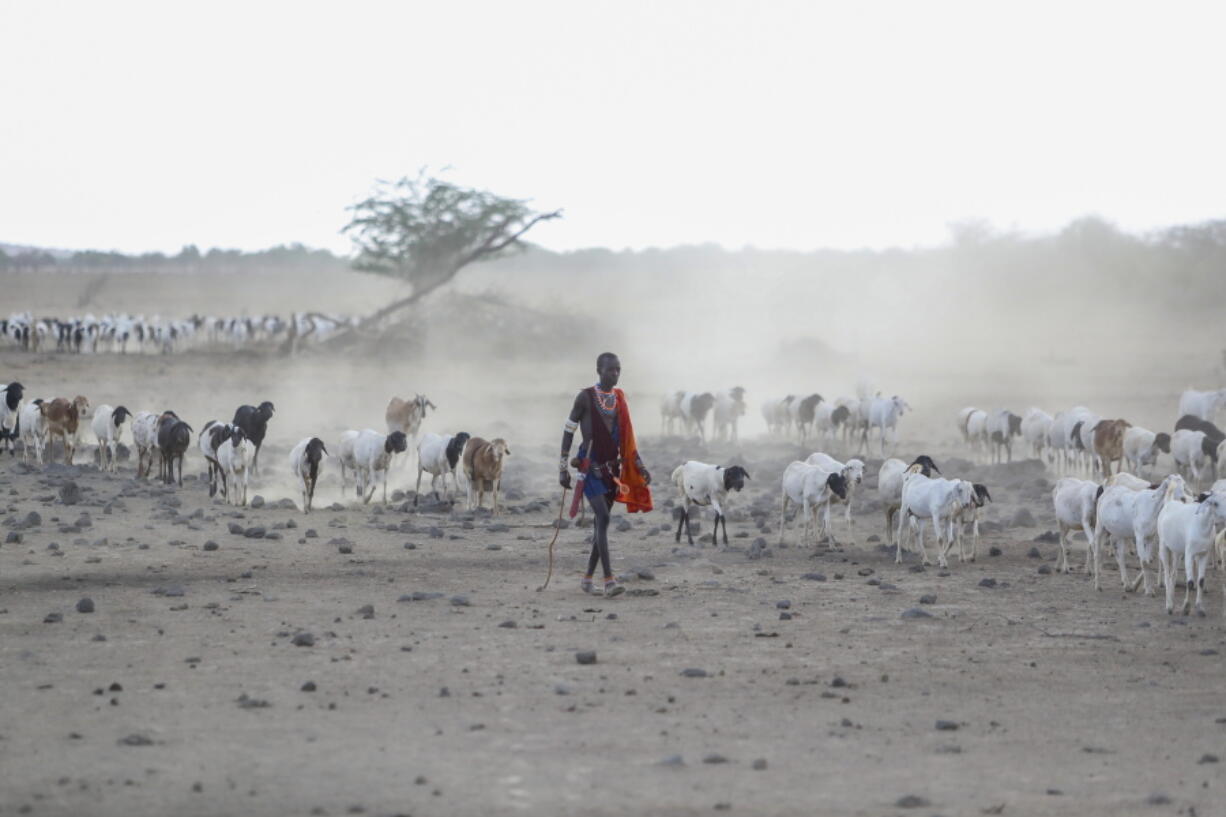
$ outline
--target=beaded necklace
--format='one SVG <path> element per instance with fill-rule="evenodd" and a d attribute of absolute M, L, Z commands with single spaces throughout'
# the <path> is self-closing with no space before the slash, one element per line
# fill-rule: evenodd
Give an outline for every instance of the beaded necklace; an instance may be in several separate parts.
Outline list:
<path fill-rule="evenodd" d="M 611 416 L 616 408 L 617 400 L 616 393 L 611 391 L 607 392 L 603 392 L 598 381 L 594 386 L 594 392 L 597 398 L 598 405 L 602 412 Z"/>

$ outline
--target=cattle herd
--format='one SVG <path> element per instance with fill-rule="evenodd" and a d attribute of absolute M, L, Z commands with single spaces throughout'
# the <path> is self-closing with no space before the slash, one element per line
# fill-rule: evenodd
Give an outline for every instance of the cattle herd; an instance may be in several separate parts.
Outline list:
<path fill-rule="evenodd" d="M 1053 415 L 1033 407 L 1022 416 L 1005 409 L 987 411 L 969 406 L 956 413 L 954 426 L 971 457 L 998 463 L 1012 460 L 1015 442 L 1062 476 L 1050 492 L 1062 550 L 1058 570 L 1070 572 L 1068 549 L 1073 532 L 1081 531 L 1089 544 L 1085 569 L 1101 589 L 1101 554 L 1109 545 L 1114 551 L 1123 588 L 1155 594 L 1148 570 L 1157 554 L 1168 613 L 1173 611 L 1179 559 L 1184 566 L 1184 614 L 1193 606 L 1203 615 L 1206 572 L 1215 559 L 1220 568 L 1226 539 L 1226 480 L 1215 479 L 1226 454 L 1226 437 L 1212 421 L 1226 403 L 1226 389 L 1206 392 L 1187 390 L 1179 400 L 1177 420 L 1170 432 L 1144 429 L 1122 419 L 1102 418 L 1082 405 Z M 209 494 L 245 506 L 251 477 L 259 474 L 259 454 L 276 409 L 270 401 L 238 407 L 229 423 L 210 419 L 197 430 L 172 410 L 131 412 L 126 406 L 91 405 L 87 397 L 28 398 L 23 384 L 11 381 L 0 393 L 0 440 L 9 452 L 38 464 L 51 461 L 57 448 L 69 465 L 85 441 L 87 424 L 96 441 L 98 467 L 113 472 L 125 424 L 130 424 L 138 478 L 148 478 L 156 460 L 162 481 L 182 486 L 183 462 L 193 438 L 208 467 Z M 846 452 L 842 460 L 822 449 L 790 464 L 774 479 L 780 487 L 779 542 L 785 542 L 789 506 L 796 506 L 804 541 L 837 543 L 831 509 L 841 505 L 850 530 L 853 505 L 865 486 L 870 437 L 876 429 L 881 454 L 897 446 L 898 420 L 911 407 L 898 395 L 886 397 L 862 387 L 860 395 L 828 401 L 814 393 L 763 400 L 760 409 L 769 434 Z M 352 473 L 355 495 L 368 504 L 379 484 L 386 504 L 388 474 L 396 460 L 417 460 L 416 505 L 425 473 L 437 500 L 448 499 L 448 476 L 457 495 L 463 471 L 469 508 L 483 506 L 486 491 L 497 514 L 504 461 L 511 454 L 505 439 L 422 433 L 422 422 L 434 404 L 422 394 L 408 399 L 392 398 L 385 412 L 387 431 L 345 430 L 330 447 L 321 437 L 306 437 L 293 446 L 288 461 L 306 513 L 328 458 L 336 458 L 343 491 Z M 876 469 L 876 491 L 897 563 L 906 548 L 915 548 L 926 565 L 925 529 L 932 527 L 938 564 L 945 568 L 955 546 L 960 560 L 973 561 L 978 553 L 980 511 L 991 499 L 991 486 L 943 474 L 931 456 L 919 452 L 905 459 L 886 457 Z M 712 416 L 714 438 L 738 441 L 738 421 L 746 415 L 746 389 L 737 387 L 716 392 L 673 392 L 660 401 L 662 429 L 706 441 L 708 416 Z M 743 465 L 717 465 L 691 460 L 677 466 L 671 475 L 680 503 L 676 540 L 687 530 L 692 506 L 711 507 L 727 541 L 726 509 L 729 495 L 740 491 L 752 476 Z M 1131 545 L 1141 570 L 1130 583 L 1125 556 Z"/>
<path fill-rule="evenodd" d="M 208 346 L 236 349 L 269 342 L 318 342 L 334 334 L 338 330 L 355 324 L 353 318 L 317 313 L 295 313 L 286 318 L 275 315 L 229 317 L 195 315 L 182 319 L 127 314 L 85 315 L 64 318 L 52 317 L 35 318 L 30 312 L 12 314 L 0 319 L 0 337 L 13 347 L 30 352 L 49 351 L 91 354 L 108 353 L 171 353 Z"/>

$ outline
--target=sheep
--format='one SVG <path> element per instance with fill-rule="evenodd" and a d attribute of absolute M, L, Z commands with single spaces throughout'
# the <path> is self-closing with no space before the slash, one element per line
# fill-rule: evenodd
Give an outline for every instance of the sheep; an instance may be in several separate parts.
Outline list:
<path fill-rule="evenodd" d="M 342 492 L 345 486 L 347 468 L 354 472 L 356 482 L 358 468 L 354 453 L 355 444 L 360 435 L 359 431 L 350 429 L 344 432 L 340 436 L 337 448 L 337 459 L 340 465 L 342 486 Z M 358 497 L 362 496 L 362 485 L 358 482 L 356 491 Z"/>
<path fill-rule="evenodd" d="M 715 436 L 720 439 L 729 439 L 734 443 L 738 443 L 738 420 L 746 414 L 746 407 L 744 399 L 746 391 L 743 387 L 738 386 L 717 393 L 713 416 L 714 432 Z"/>
<path fill-rule="evenodd" d="M 417 437 L 428 409 L 438 409 L 424 394 L 416 394 L 412 400 L 406 401 L 394 396 L 390 401 L 385 412 L 385 418 L 389 434 L 398 431 L 403 433 L 406 437 L 406 444 L 411 440 L 415 450 Z"/>
<path fill-rule="evenodd" d="M 854 458 L 850 459 L 843 463 L 822 452 L 816 452 L 805 459 L 806 464 L 819 466 L 827 471 L 837 471 L 845 478 L 847 487 L 844 503 L 846 507 L 845 517 L 850 535 L 853 527 L 852 506 L 855 495 L 863 480 L 865 465 L 861 460 Z"/>
<path fill-rule="evenodd" d="M 87 414 L 89 407 L 88 399 L 81 395 L 78 395 L 70 402 L 65 398 L 57 398 L 49 402 L 44 402 L 39 406 L 46 424 L 48 445 L 48 461 L 53 460 L 52 444 L 56 435 L 62 439 L 65 455 L 65 463 L 71 465 L 82 418 Z"/>
<path fill-rule="evenodd" d="M 957 426 L 965 442 L 972 452 L 980 451 L 981 446 L 986 449 L 988 440 L 987 429 L 988 416 L 986 411 L 972 407 L 966 407 L 958 412 Z"/>
<path fill-rule="evenodd" d="M 844 437 L 843 442 L 844 448 L 849 448 L 853 438 L 866 424 L 866 420 L 862 417 L 861 410 L 862 401 L 858 398 L 852 397 L 838 397 L 834 402 L 836 412 L 841 408 L 846 411 L 846 419 L 842 424 Z"/>
<path fill-rule="evenodd" d="M 244 434 L 244 438 L 250 441 L 254 448 L 254 454 L 252 458 L 250 467 L 253 474 L 259 475 L 258 457 L 267 429 L 267 424 L 274 414 L 275 408 L 272 402 L 264 401 L 257 407 L 249 405 L 242 405 L 236 411 L 231 424 L 241 429 Z"/>
<path fill-rule="evenodd" d="M 1035 457 L 1041 460 L 1044 458 L 1044 450 L 1047 446 L 1048 435 L 1054 420 L 1052 416 L 1038 408 L 1032 406 L 1023 416 L 1021 426 L 1022 438 L 1029 446 Z"/>
<path fill-rule="evenodd" d="M 1068 464 L 1069 444 L 1069 437 L 1064 422 L 1065 412 L 1058 412 L 1052 416 L 1052 421 L 1047 431 L 1046 444 L 1051 456 L 1052 465 L 1059 471 L 1065 470 Z"/>
<path fill-rule="evenodd" d="M 811 527 L 815 532 L 815 545 L 824 529 L 833 537 L 829 527 L 829 503 L 833 497 L 846 498 L 846 481 L 840 473 L 826 471 L 820 467 L 794 460 L 785 470 L 782 480 L 782 492 L 783 498 L 781 514 L 779 544 L 784 542 L 786 513 L 789 501 L 801 506 L 804 523 L 802 537 L 807 537 Z M 818 525 L 819 513 L 824 508 L 824 525 Z"/>
<path fill-rule="evenodd" d="M 1071 468 L 1081 462 L 1082 458 L 1081 452 L 1085 451 L 1085 446 L 1080 434 L 1080 428 L 1089 420 L 1091 427 L 1099 418 L 1085 406 L 1077 406 L 1059 415 L 1062 426 L 1061 435 L 1064 442 L 1063 450 L 1064 454 L 1063 463 L 1066 468 Z"/>
<path fill-rule="evenodd" d="M 717 466 L 691 460 L 677 467 L 672 474 L 672 480 L 678 491 L 681 504 L 675 541 L 679 543 L 683 524 L 690 544 L 694 543 L 689 524 L 689 508 L 691 504 L 702 506 L 710 505 L 715 512 L 715 524 L 712 534 L 712 544 L 716 545 L 721 520 L 723 521 L 724 545 L 728 544 L 726 521 L 722 503 L 726 501 L 729 491 L 741 491 L 751 475 L 741 466 Z"/>
<path fill-rule="evenodd" d="M 675 433 L 676 422 L 683 421 L 680 405 L 681 399 L 685 396 L 685 391 L 677 391 L 662 397 L 660 406 L 661 416 L 661 429 L 663 434 L 667 435 Z"/>
<path fill-rule="evenodd" d="M 867 451 L 869 433 L 872 428 L 880 428 L 881 438 L 881 455 L 885 456 L 885 447 L 887 436 L 895 436 L 892 444 L 896 444 L 896 427 L 898 418 L 911 408 L 903 398 L 896 395 L 888 399 L 879 397 L 874 398 L 868 403 L 867 424 L 862 428 L 861 446 Z M 862 413 L 864 409 L 864 404 L 860 404 Z"/>
<path fill-rule="evenodd" d="M 691 434 L 696 431 L 700 439 L 705 442 L 705 418 L 715 403 L 715 396 L 709 392 L 698 393 L 690 392 L 685 392 L 680 400 L 679 407 L 681 415 L 686 431 Z"/>
<path fill-rule="evenodd" d="M 359 495 L 363 497 L 363 503 L 367 504 L 373 495 L 375 487 L 376 472 L 383 471 L 383 503 L 387 505 L 387 482 L 389 466 L 395 454 L 406 452 L 408 448 L 407 437 L 403 431 L 393 431 L 386 435 L 368 429 L 361 432 L 354 442 L 353 455 L 356 465 L 356 471 Z"/>
<path fill-rule="evenodd" d="M 302 505 L 303 513 L 310 513 L 314 493 L 322 466 L 323 456 L 328 454 L 324 443 L 319 437 L 308 437 L 300 441 L 290 452 L 289 462 L 292 473 L 298 478 L 303 499 Z"/>
<path fill-rule="evenodd" d="M 15 455 L 15 447 L 13 443 L 16 436 L 16 427 L 19 419 L 18 415 L 20 410 L 24 393 L 24 386 L 16 380 L 7 384 L 0 392 L 0 440 L 5 442 L 11 455 Z"/>
<path fill-rule="evenodd" d="M 956 540 L 959 551 L 959 562 L 976 561 L 979 541 L 979 525 L 982 508 L 992 499 L 986 485 L 979 483 L 972 483 L 971 504 L 956 507 L 951 517 L 951 525 L 953 536 L 946 546 L 946 556 Z M 964 528 L 968 523 L 972 529 L 972 542 L 968 557 L 964 545 Z"/>
<path fill-rule="evenodd" d="M 474 482 L 478 491 L 478 508 L 482 507 L 485 491 L 490 490 L 493 494 L 493 511 L 495 515 L 499 513 L 498 498 L 501 482 L 504 458 L 510 456 L 509 446 L 501 437 L 488 441 L 478 437 L 472 437 L 466 443 L 462 457 L 464 471 L 468 485 L 468 509 L 473 510 L 472 497 Z"/>
<path fill-rule="evenodd" d="M 921 454 L 909 465 L 902 460 L 892 458 L 884 461 L 878 472 L 878 493 L 884 507 L 886 522 L 886 543 L 894 543 L 896 530 L 893 519 L 901 505 L 901 497 L 903 478 L 909 467 L 916 465 L 925 476 L 931 476 L 933 472 L 940 474 L 939 468 L 929 456 Z"/>
<path fill-rule="evenodd" d="M 1128 468 L 1134 473 L 1140 476 L 1143 465 L 1155 466 L 1159 453 L 1170 453 L 1171 435 L 1164 432 L 1157 433 L 1138 426 L 1131 426 L 1125 430 L 1122 443 L 1124 459 Z"/>
<path fill-rule="evenodd" d="M 1206 615 L 1202 604 L 1205 576 L 1215 540 L 1214 531 L 1216 522 L 1226 522 L 1226 494 L 1211 492 L 1195 503 L 1170 502 L 1163 507 L 1158 516 L 1157 525 L 1159 559 L 1162 568 L 1167 614 L 1173 613 L 1175 557 L 1183 555 L 1185 568 L 1185 597 L 1182 607 L 1183 615 L 1189 614 L 1191 587 L 1196 586 L 1196 609 L 1198 616 Z"/>
<path fill-rule="evenodd" d="M 460 432 L 453 436 L 446 436 L 430 433 L 424 434 L 418 445 L 418 472 L 414 500 L 414 507 L 418 504 L 422 474 L 427 471 L 432 474 L 431 488 L 435 493 L 435 498 L 440 499 L 436 486 L 437 481 L 441 476 L 445 496 L 447 488 L 447 475 L 451 474 L 457 495 L 459 490 L 458 477 L 458 469 L 464 449 L 471 435 L 466 432 Z"/>
<path fill-rule="evenodd" d="M 246 437 L 246 432 L 239 426 L 232 424 L 229 437 L 217 449 L 217 460 L 227 479 L 228 488 L 226 498 L 228 503 L 245 507 L 247 503 L 248 484 L 255 451 L 254 443 Z"/>
<path fill-rule="evenodd" d="M 1180 429 L 1173 434 L 1171 440 L 1171 453 L 1181 474 L 1190 479 L 1195 484 L 1200 484 L 1202 470 L 1208 467 L 1208 474 L 1213 475 L 1216 471 L 1219 441 L 1214 440 L 1204 432 Z"/>
<path fill-rule="evenodd" d="M 806 440 L 807 436 L 814 429 L 816 411 L 817 407 L 822 403 L 824 398 L 820 394 L 814 393 L 793 401 L 789 406 L 790 422 L 796 428 L 802 443 Z"/>
<path fill-rule="evenodd" d="M 210 420 L 203 426 L 198 438 L 198 446 L 207 463 L 209 470 L 209 498 L 213 497 L 219 489 L 218 482 L 219 477 L 221 483 L 220 487 L 223 497 L 228 496 L 227 471 L 222 467 L 218 457 L 218 452 L 222 444 L 230 439 L 235 427 L 229 424 L 222 424 L 215 420 Z M 134 420 L 134 437 L 136 432 Z"/>
<path fill-rule="evenodd" d="M 958 479 L 931 478 L 921 474 L 921 466 L 910 466 L 903 479 L 896 551 L 896 563 L 901 563 L 903 542 L 902 535 L 903 525 L 910 523 L 909 528 L 915 536 L 918 522 L 918 544 L 923 564 L 930 564 L 924 544 L 923 520 L 931 519 L 937 541 L 938 565 L 947 568 L 946 554 L 950 547 L 944 545 L 948 540 L 952 546 L 953 532 L 952 517 L 956 512 L 973 503 L 973 483 Z"/>
<path fill-rule="evenodd" d="M 101 468 L 114 472 L 116 447 L 122 437 L 122 426 L 125 420 L 131 416 L 131 412 L 122 405 L 115 408 L 105 404 L 96 407 L 92 423 L 92 429 L 97 439 L 99 448 L 99 461 Z"/>
<path fill-rule="evenodd" d="M 1111 465 L 1113 461 L 1118 463 L 1117 470 L 1123 470 L 1124 452 L 1124 438 L 1126 431 L 1132 427 L 1130 423 L 1122 418 L 1112 420 L 1100 420 L 1092 430 L 1092 453 L 1100 465 L 1102 474 L 1108 479 L 1111 475 Z"/>
<path fill-rule="evenodd" d="M 1094 449 L 1094 434 L 1093 430 L 1101 420 L 1096 414 L 1074 425 L 1074 439 L 1075 449 L 1084 456 L 1083 464 L 1090 474 L 1094 474 L 1100 470 L 1100 465 Z"/>
<path fill-rule="evenodd" d="M 146 477 L 151 469 L 154 452 L 157 447 L 157 428 L 160 415 L 156 413 L 145 411 L 135 413 L 131 424 L 133 439 L 138 455 L 137 478 Z"/>
<path fill-rule="evenodd" d="M 1180 398 L 1178 411 L 1180 415 L 1192 415 L 1202 420 L 1212 422 L 1219 411 L 1226 406 L 1226 388 L 1212 391 L 1199 391 L 1189 388 L 1183 392 Z"/>
<path fill-rule="evenodd" d="M 1096 525 L 1096 512 L 1098 496 L 1106 489 L 1094 482 L 1071 477 L 1064 477 L 1057 481 L 1052 490 L 1051 496 L 1060 532 L 1059 544 L 1061 551 L 1061 558 L 1057 566 L 1057 572 L 1069 573 L 1071 569 L 1068 557 L 1068 549 L 1072 531 L 1079 529 L 1084 533 L 1088 546 L 1091 542 Z M 1084 569 L 1088 571 L 1090 566 L 1090 550 L 1087 549 L 1086 565 Z"/>
<path fill-rule="evenodd" d="M 182 487 L 182 472 L 184 455 L 189 447 L 191 434 L 193 430 L 191 426 L 177 417 L 173 412 L 166 412 L 158 419 L 157 434 L 157 443 L 161 458 L 159 476 L 168 484 L 174 483 L 174 461 L 178 459 L 179 465 L 178 487 Z"/>
<path fill-rule="evenodd" d="M 766 400 L 761 404 L 761 412 L 767 425 L 768 433 L 783 435 L 787 433 L 790 422 L 790 404 L 796 399 L 794 395 L 787 395 L 786 397 Z"/>
<path fill-rule="evenodd" d="M 833 446 L 838 431 L 846 427 L 850 418 L 850 410 L 845 406 L 836 406 L 828 402 L 823 401 L 816 406 L 815 413 L 815 431 L 821 434 L 823 440 Z"/>
<path fill-rule="evenodd" d="M 1002 462 L 1000 455 L 1002 448 L 1006 455 L 1006 461 L 1011 463 L 1012 437 L 1021 437 L 1021 417 L 1005 409 L 1001 409 L 990 414 L 987 419 L 986 432 L 991 447 L 992 463 Z"/>
<path fill-rule="evenodd" d="M 1149 540 L 1155 533 L 1159 512 L 1166 503 L 1185 499 L 1185 485 L 1181 476 L 1175 474 L 1167 476 L 1157 487 L 1137 491 L 1121 486 L 1106 487 L 1097 498 L 1095 531 L 1091 543 L 1091 552 L 1094 564 L 1094 590 L 1101 590 L 1101 550 L 1110 538 L 1114 542 L 1122 587 L 1127 591 L 1135 590 L 1143 582 L 1146 595 L 1154 595 L 1145 566 L 1150 560 Z M 1125 547 L 1128 540 L 1133 540 L 1140 565 L 1140 574 L 1132 584 L 1128 583 L 1125 559 Z"/>
<path fill-rule="evenodd" d="M 17 422 L 12 436 L 19 436 L 23 446 L 22 461 L 28 461 L 32 452 L 36 461 L 39 465 L 43 465 L 43 449 L 46 443 L 46 423 L 42 413 L 43 399 L 39 398 L 22 405 L 17 418 Z"/>

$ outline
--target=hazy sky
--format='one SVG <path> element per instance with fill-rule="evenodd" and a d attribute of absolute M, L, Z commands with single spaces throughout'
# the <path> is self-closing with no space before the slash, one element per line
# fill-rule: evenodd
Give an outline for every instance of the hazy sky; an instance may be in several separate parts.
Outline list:
<path fill-rule="evenodd" d="M 949 222 L 978 217 L 1005 228 L 1044 232 L 1091 212 L 1134 230 L 1221 217 L 1226 186 L 1225 3 L 759 2 L 354 2 L 341 3 L 0 2 L 0 241 L 70 248 L 176 251 L 183 243 L 249 249 L 296 241 L 346 252 L 344 208 L 370 189 L 372 181 L 450 165 L 452 179 L 566 210 L 566 219 L 541 226 L 531 237 L 548 248 L 661 246 L 704 242 L 798 249 L 933 244 L 947 239 Z"/>

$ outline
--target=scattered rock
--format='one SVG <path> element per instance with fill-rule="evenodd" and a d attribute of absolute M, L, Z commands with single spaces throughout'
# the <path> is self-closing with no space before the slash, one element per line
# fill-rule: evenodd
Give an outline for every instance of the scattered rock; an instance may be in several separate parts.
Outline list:
<path fill-rule="evenodd" d="M 11 531 L 6 535 L 5 542 L 7 544 L 20 544 L 23 540 L 23 535 L 17 531 Z"/>
<path fill-rule="evenodd" d="M 705 678 L 709 676 L 706 670 L 699 668 L 686 668 L 681 671 L 680 676 L 688 678 Z"/>
<path fill-rule="evenodd" d="M 1219 758 L 1217 755 L 1210 753 L 1204 753 L 1198 761 L 1198 764 L 1214 764 L 1219 762 Z"/>
<path fill-rule="evenodd" d="M 776 608 L 782 610 L 788 610 L 791 606 L 791 602 L 788 600 L 781 600 L 776 602 Z"/>
<path fill-rule="evenodd" d="M 596 663 L 597 655 L 595 651 L 580 651 L 575 654 L 576 662 L 583 665 L 588 665 Z"/>
<path fill-rule="evenodd" d="M 84 597 L 77 602 L 76 607 L 77 612 L 85 614 L 93 613 L 95 610 L 95 605 L 92 599 L 88 597 Z"/>
<path fill-rule="evenodd" d="M 243 535 L 245 531 L 244 527 L 236 522 L 232 522 L 228 523 L 228 529 L 231 534 L 236 535 Z"/>
<path fill-rule="evenodd" d="M 457 595 L 450 598 L 450 605 L 458 607 L 467 607 L 472 605 L 468 597 L 464 595 Z"/>
<path fill-rule="evenodd" d="M 1052 573 L 1052 569 L 1050 565 L 1044 564 L 1039 566 L 1037 572 L 1042 575 L 1047 575 Z"/>
<path fill-rule="evenodd" d="M 257 494 L 251 499 L 249 504 L 252 509 L 259 509 L 265 507 L 265 500 L 263 496 Z"/>
<path fill-rule="evenodd" d="M 895 807 L 908 809 L 913 808 L 919 808 L 928 807 L 931 803 L 926 799 L 917 795 L 910 795 L 910 794 L 899 798 L 895 803 Z"/>
<path fill-rule="evenodd" d="M 1025 507 L 1021 507 L 1016 510 L 1011 521 L 1012 526 L 1017 527 L 1031 527 L 1037 524 L 1034 516 L 1030 509 Z"/>
<path fill-rule="evenodd" d="M 499 628 L 510 629 L 514 629 L 518 626 L 516 621 L 509 619 L 504 621 L 497 625 Z"/>
<path fill-rule="evenodd" d="M 759 758 L 754 760 L 752 764 L 752 770 L 763 770 L 767 769 L 768 765 L 767 760 L 763 758 Z"/>
<path fill-rule="evenodd" d="M 240 708 L 247 709 L 268 708 L 272 705 L 266 700 L 251 698 L 246 693 L 242 693 L 236 700 Z"/>
<path fill-rule="evenodd" d="M 948 720 L 937 720 L 935 723 L 935 729 L 939 731 L 955 731 L 959 729 L 959 725 L 956 721 Z"/>
<path fill-rule="evenodd" d="M 309 632 L 303 631 L 295 634 L 292 639 L 292 645 L 300 647 L 313 647 L 315 644 L 315 636 Z"/>
<path fill-rule="evenodd" d="M 821 582 L 825 582 L 827 579 L 825 575 L 821 573 L 806 573 L 801 576 L 802 580 Z"/>
<path fill-rule="evenodd" d="M 937 596 L 934 594 L 923 594 L 919 599 L 919 604 L 930 605 L 937 603 Z"/>
<path fill-rule="evenodd" d="M 74 480 L 67 480 L 61 486 L 59 490 L 59 497 L 61 502 L 65 505 L 75 505 L 80 502 L 82 495 L 81 489 Z"/>
<path fill-rule="evenodd" d="M 58 612 L 53 612 L 46 615 L 43 619 L 44 623 L 58 623 L 62 622 L 62 614 Z"/>
<path fill-rule="evenodd" d="M 985 577 L 979 581 L 978 586 L 986 588 L 994 588 L 998 585 L 996 579 L 988 577 Z"/>
<path fill-rule="evenodd" d="M 1033 559 L 1042 559 L 1042 554 L 1037 547 L 1031 547 L 1027 553 L 1027 557 Z"/>
<path fill-rule="evenodd" d="M 203 545 L 203 550 L 207 552 L 215 551 L 219 549 L 219 546 L 217 542 L 213 540 L 207 540 Z"/>
<path fill-rule="evenodd" d="M 1059 542 L 1059 536 L 1057 532 L 1049 530 L 1036 536 L 1032 541 L 1037 543 L 1056 544 Z"/>
<path fill-rule="evenodd" d="M 358 609 L 355 614 L 360 616 L 364 619 L 374 619 L 374 608 L 372 604 L 366 604 L 359 608 Z"/>
<path fill-rule="evenodd" d="M 988 555 L 991 557 L 998 557 L 1002 555 L 1003 551 L 998 547 L 993 546 L 989 548 Z"/>
<path fill-rule="evenodd" d="M 252 526 L 245 529 L 243 533 L 245 537 L 253 539 L 264 538 L 267 532 L 266 528 L 263 526 Z"/>
<path fill-rule="evenodd" d="M 931 614 L 924 610 L 919 608 L 911 608 L 904 611 L 900 614 L 900 618 L 905 619 L 921 619 L 932 618 Z"/>
<path fill-rule="evenodd" d="M 137 747 L 150 746 L 154 745 L 154 741 L 150 738 L 141 734 L 131 734 L 117 741 L 118 745 L 124 746 Z"/>
<path fill-rule="evenodd" d="M 659 761 L 658 761 L 657 765 L 667 767 L 681 767 L 685 765 L 682 756 L 677 754 L 666 757 Z"/>
<path fill-rule="evenodd" d="M 317 687 L 316 683 L 312 681 L 307 681 L 300 687 L 301 691 L 308 692 L 312 692 L 316 691 Z"/>
<path fill-rule="evenodd" d="M 723 764 L 728 762 L 728 759 L 723 755 L 716 753 L 711 753 L 704 756 L 702 760 L 703 764 Z"/>

